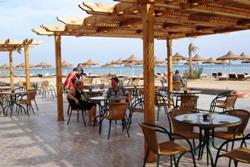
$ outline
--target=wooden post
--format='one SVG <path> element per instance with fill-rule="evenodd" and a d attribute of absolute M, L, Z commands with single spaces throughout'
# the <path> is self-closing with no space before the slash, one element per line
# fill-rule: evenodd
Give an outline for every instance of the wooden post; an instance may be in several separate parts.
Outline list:
<path fill-rule="evenodd" d="M 167 61 L 168 77 L 168 95 L 170 99 L 171 93 L 173 90 L 173 81 L 172 77 L 173 73 L 172 64 L 172 39 L 167 39 Z"/>
<path fill-rule="evenodd" d="M 54 36 L 55 44 L 55 51 L 56 69 L 56 81 L 57 99 L 57 105 L 58 121 L 64 121 L 63 103 L 63 99 L 62 82 L 62 75 L 61 58 L 61 37 L 60 35 L 56 35 Z"/>
<path fill-rule="evenodd" d="M 11 91 L 14 91 L 14 82 L 13 67 L 13 55 L 12 54 L 13 52 L 12 47 L 9 51 L 9 67 L 10 79 L 10 83 Z"/>
<path fill-rule="evenodd" d="M 26 83 L 26 90 L 29 90 L 30 88 L 30 71 L 29 56 L 29 48 L 27 47 L 29 47 L 26 43 L 24 47 L 25 61 L 25 69 Z"/>
<path fill-rule="evenodd" d="M 142 14 L 143 18 L 143 58 L 144 69 L 143 73 L 144 77 L 144 110 L 145 108 L 144 117 L 144 122 L 146 123 L 155 124 L 155 101 L 154 97 L 155 97 L 154 76 L 154 32 L 153 28 L 154 24 L 154 3 L 145 3 L 147 4 L 143 4 L 143 10 Z M 149 154 L 148 158 L 148 162 L 154 162 L 155 158 L 153 154 Z M 145 146 L 146 151 L 147 150 L 147 146 Z"/>

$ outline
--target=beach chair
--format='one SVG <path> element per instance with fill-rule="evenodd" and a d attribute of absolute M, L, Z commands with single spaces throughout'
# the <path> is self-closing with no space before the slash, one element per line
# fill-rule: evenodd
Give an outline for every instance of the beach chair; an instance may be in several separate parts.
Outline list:
<path fill-rule="evenodd" d="M 229 74 L 229 80 L 237 80 L 238 79 L 236 74 Z"/>
<path fill-rule="evenodd" d="M 222 74 L 223 73 L 219 72 L 217 73 L 218 77 L 222 76 Z"/>
<path fill-rule="evenodd" d="M 246 74 L 237 74 L 237 79 L 240 80 L 246 80 L 247 79 L 245 75 Z"/>
<path fill-rule="evenodd" d="M 69 104 L 68 110 L 69 116 L 67 123 L 67 125 L 69 125 L 71 117 L 73 111 L 77 111 L 77 122 L 79 122 L 79 111 L 81 111 L 82 115 L 83 122 L 86 128 L 85 116 L 84 118 L 84 112 L 85 112 L 80 105 L 77 105 L 74 103 L 75 102 L 69 99 L 67 99 L 67 100 Z"/>

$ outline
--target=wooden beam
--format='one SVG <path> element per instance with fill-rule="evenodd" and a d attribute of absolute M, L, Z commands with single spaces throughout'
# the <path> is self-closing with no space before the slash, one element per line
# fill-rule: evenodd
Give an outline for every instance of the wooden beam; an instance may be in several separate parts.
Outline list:
<path fill-rule="evenodd" d="M 29 48 L 28 44 L 25 44 L 24 47 L 24 52 L 25 56 L 24 54 L 25 58 L 25 70 L 26 84 L 26 90 L 29 90 L 30 88 L 30 71 L 29 56 Z"/>
<path fill-rule="evenodd" d="M 173 73 L 172 60 L 172 39 L 168 38 L 167 41 L 167 62 L 168 78 L 168 95 L 170 100 L 171 96 L 171 92 L 173 91 L 173 81 L 172 77 Z"/>
<path fill-rule="evenodd" d="M 153 31 L 154 23 L 154 3 L 151 3 L 143 5 L 143 13 L 142 17 L 143 23 L 143 62 L 144 66 L 143 70 L 144 80 L 144 111 L 145 109 L 144 116 L 144 122 L 147 123 L 151 124 L 155 124 L 155 101 L 154 97 L 155 97 L 154 76 L 154 29 Z M 148 162 L 152 162 L 155 161 L 155 156 L 150 154 L 149 159 L 148 157 Z M 145 149 L 146 151 L 147 149 L 147 145 Z"/>
<path fill-rule="evenodd" d="M 14 81 L 13 66 L 13 50 L 11 49 L 9 49 L 9 67 L 10 79 L 10 83 L 11 91 L 14 91 Z"/>
<path fill-rule="evenodd" d="M 63 99 L 62 80 L 62 72 L 61 55 L 61 36 L 57 35 L 54 36 L 55 44 L 55 51 L 56 69 L 56 81 L 57 99 L 57 111 L 58 121 L 64 121 L 63 103 Z"/>

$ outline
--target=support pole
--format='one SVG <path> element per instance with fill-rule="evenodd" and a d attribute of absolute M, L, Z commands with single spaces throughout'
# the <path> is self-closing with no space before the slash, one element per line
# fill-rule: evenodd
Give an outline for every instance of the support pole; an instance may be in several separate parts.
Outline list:
<path fill-rule="evenodd" d="M 173 81 L 172 77 L 173 73 L 172 58 L 172 39 L 167 39 L 167 61 L 168 77 L 168 95 L 170 99 L 171 93 L 173 90 Z"/>
<path fill-rule="evenodd" d="M 56 81 L 57 99 L 57 105 L 58 121 L 64 121 L 63 103 L 63 99 L 62 84 L 62 76 L 61 53 L 61 37 L 60 35 L 56 35 L 54 36 L 55 44 L 55 51 L 56 69 Z"/>
<path fill-rule="evenodd" d="M 13 55 L 12 54 L 13 52 L 12 47 L 9 51 L 9 67 L 10 79 L 10 83 L 11 91 L 14 91 L 14 82 L 13 67 Z"/>
<path fill-rule="evenodd" d="M 26 90 L 29 90 L 30 88 L 30 71 L 29 56 L 29 49 L 27 43 L 24 47 L 25 61 L 25 69 L 26 83 Z"/>
<path fill-rule="evenodd" d="M 151 3 L 147 3 L 142 6 L 143 10 L 142 14 L 143 18 L 142 17 L 143 23 L 143 56 L 144 72 L 143 70 L 144 76 L 144 112 L 144 122 L 147 123 L 151 124 L 155 124 L 155 101 L 154 97 L 155 97 L 154 76 L 154 32 L 153 28 L 154 24 L 154 4 L 152 1 Z M 153 154 L 149 154 L 148 158 L 148 162 L 152 162 L 156 160 Z M 147 151 L 147 146 L 145 148 Z"/>

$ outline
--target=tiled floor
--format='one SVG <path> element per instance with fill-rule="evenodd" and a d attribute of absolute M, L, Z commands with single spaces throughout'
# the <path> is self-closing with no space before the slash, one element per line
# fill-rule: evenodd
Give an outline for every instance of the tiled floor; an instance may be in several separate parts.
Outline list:
<path fill-rule="evenodd" d="M 130 129 L 130 138 L 127 137 L 126 133 L 121 131 L 121 126 L 119 122 L 117 125 L 113 124 L 111 134 L 111 139 L 107 141 L 108 127 L 107 122 L 104 122 L 103 131 L 101 135 L 98 134 L 98 127 L 83 127 L 83 123 L 76 123 L 76 115 L 72 115 L 72 119 L 68 127 L 65 122 L 56 122 L 56 101 L 49 98 L 45 100 L 38 97 L 38 103 L 40 110 L 35 112 L 36 114 L 29 117 L 15 114 L 11 117 L 4 117 L 0 114 L 0 167 L 19 166 L 45 166 L 56 167 L 58 166 L 65 167 L 137 167 L 142 166 L 144 149 L 143 135 L 137 124 L 143 121 L 143 114 L 134 114 L 132 127 Z M 202 95 L 199 100 L 199 106 L 208 109 L 212 96 L 208 96 Z M 250 110 L 250 106 L 249 99 L 239 99 L 237 103 L 237 108 L 244 108 Z M 192 166 L 192 161 L 188 153 L 181 161 L 180 166 Z M 163 126 L 167 127 L 168 123 L 166 117 L 162 111 L 160 123 Z M 161 162 L 161 166 L 169 166 L 169 159 L 164 157 Z M 204 157 L 203 161 L 197 162 L 197 166 L 206 166 L 206 162 Z M 222 160 L 220 162 L 220 166 L 226 166 L 228 161 Z M 67 108 L 67 105 L 65 101 L 65 112 Z M 148 164 L 148 166 L 155 166 L 155 164 Z M 213 151 L 214 157 L 216 152 Z M 66 113 L 65 118 L 67 119 Z"/>

